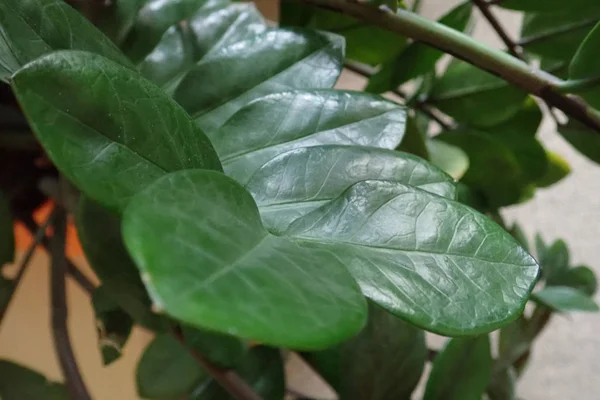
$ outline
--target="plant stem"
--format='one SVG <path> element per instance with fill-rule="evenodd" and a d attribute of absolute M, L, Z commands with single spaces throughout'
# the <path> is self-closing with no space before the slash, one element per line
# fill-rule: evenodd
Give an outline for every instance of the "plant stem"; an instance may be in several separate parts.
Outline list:
<path fill-rule="evenodd" d="M 490 24 L 501 39 L 509 51 L 513 56 L 518 58 L 523 61 L 526 61 L 522 53 L 516 44 L 508 35 L 508 34 L 499 21 L 491 11 L 489 8 L 491 4 L 481 0 L 472 0 L 473 2 L 479 9 L 485 18 Z"/>
<path fill-rule="evenodd" d="M 53 222 L 55 215 L 54 210 L 44 223 L 38 228 L 33 238 L 33 241 L 27 250 L 17 271 L 17 275 L 12 281 L 13 285 L 8 295 L 8 299 L 4 308 L 0 310 L 0 326 L 16 290 L 23 277 L 38 246 L 45 237 L 45 233 L 48 227 Z"/>
<path fill-rule="evenodd" d="M 71 344 L 67 324 L 68 314 L 66 300 L 66 284 L 67 262 L 65 252 L 65 241 L 67 221 L 67 213 L 60 205 L 56 205 L 56 221 L 54 225 L 54 232 L 50 241 L 51 259 L 51 293 L 52 327 L 55 347 L 68 392 L 71 398 L 75 400 L 91 400 L 78 368 Z"/>
<path fill-rule="evenodd" d="M 499 50 L 492 49 L 464 34 L 438 23 L 426 19 L 408 11 L 400 9 L 395 14 L 366 5 L 348 2 L 344 0 L 295 0 L 314 6 L 345 14 L 364 22 L 411 38 L 415 40 L 432 46 L 493 74 L 518 87 L 525 91 L 542 99 L 550 105 L 559 109 L 572 118 L 578 120 L 592 130 L 600 134 L 600 115 L 590 106 L 582 100 L 561 94 L 556 89 L 563 81 L 541 70 L 537 70 L 520 60 Z"/>
<path fill-rule="evenodd" d="M 184 338 L 180 331 L 176 330 L 172 330 L 172 334 L 190 353 L 195 359 L 211 376 L 216 381 L 234 398 L 238 400 L 262 400 L 262 398 L 244 381 L 232 370 L 219 367 L 213 364 L 204 357 L 204 356 L 187 346 Z"/>

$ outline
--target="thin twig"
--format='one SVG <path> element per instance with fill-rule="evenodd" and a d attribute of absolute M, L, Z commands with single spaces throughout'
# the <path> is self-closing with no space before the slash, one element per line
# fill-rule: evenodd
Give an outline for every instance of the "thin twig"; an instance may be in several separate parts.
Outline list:
<path fill-rule="evenodd" d="M 66 212 L 60 205 L 56 205 L 56 220 L 53 235 L 50 241 L 51 265 L 51 293 L 52 327 L 55 347 L 61 369 L 64 375 L 66 388 L 72 400 L 92 400 L 81 376 L 72 348 L 68 331 L 67 322 L 68 315 L 66 297 L 66 285 L 67 261 L 65 251 L 65 241 L 67 221 Z"/>
<path fill-rule="evenodd" d="M 485 18 L 490 24 L 494 30 L 501 39 L 511 54 L 516 57 L 522 60 L 522 61 L 526 61 L 522 52 L 518 47 L 515 42 L 511 39 L 506 31 L 499 21 L 489 8 L 490 4 L 485 2 L 482 0 L 472 0 L 473 2 L 479 9 Z"/>
<path fill-rule="evenodd" d="M 174 338 L 180 342 L 189 352 L 195 359 L 211 376 L 217 382 L 234 398 L 238 400 L 262 400 L 262 398 L 244 381 L 239 377 L 235 371 L 219 367 L 213 364 L 202 355 L 187 346 L 184 338 L 181 332 L 177 330 L 172 330 L 171 332 Z"/>
<path fill-rule="evenodd" d="M 27 250 L 17 270 L 17 274 L 12 281 L 12 286 L 8 295 L 8 299 L 3 307 L 0 311 L 0 324 L 1 324 L 15 292 L 25 273 L 38 246 L 46 235 L 47 227 L 53 222 L 55 215 L 54 209 L 53 211 L 44 223 L 36 231 L 31 244 Z"/>

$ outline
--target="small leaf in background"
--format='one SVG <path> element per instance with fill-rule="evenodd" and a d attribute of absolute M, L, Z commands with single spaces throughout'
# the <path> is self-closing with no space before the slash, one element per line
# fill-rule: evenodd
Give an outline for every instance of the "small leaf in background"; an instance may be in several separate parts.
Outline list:
<path fill-rule="evenodd" d="M 262 225 L 256 204 L 248 192 L 239 184 L 219 173 L 200 170 L 188 170 L 170 174 L 156 182 L 129 203 L 123 222 L 123 233 L 126 246 L 144 276 L 144 281 L 156 305 L 174 317 L 191 325 L 269 344 L 292 348 L 313 349 L 324 348 L 351 336 L 360 330 L 366 318 L 365 301 L 356 283 L 336 256 L 325 250 L 310 251 L 290 239 L 269 234 Z"/>
<path fill-rule="evenodd" d="M 529 252 L 530 247 L 528 242 L 527 237 L 521 226 L 517 223 L 515 222 L 510 230 L 511 235 L 520 243 L 523 248 Z"/>
<path fill-rule="evenodd" d="M 574 288 L 562 286 L 550 286 L 532 294 L 532 300 L 553 310 L 559 312 L 569 312 L 573 311 L 594 312 L 599 311 L 600 309 L 593 299 L 582 292 Z"/>
<path fill-rule="evenodd" d="M 133 71 L 100 56 L 84 52 L 64 51 L 51 54 L 28 65 L 14 76 L 13 88 L 34 131 L 50 157 L 61 171 L 88 196 L 114 211 L 121 211 L 130 197 L 167 172 L 187 168 L 207 168 L 220 170 L 220 161 L 209 140 L 194 124 L 184 110 L 158 88 Z"/>
<path fill-rule="evenodd" d="M 596 132 L 592 131 L 577 121 L 571 120 L 565 125 L 559 127 L 559 133 L 578 151 L 592 161 L 600 164 L 600 135 Z"/>
<path fill-rule="evenodd" d="M 600 110 L 600 62 L 597 56 L 597 50 L 600 46 L 600 21 L 590 32 L 581 45 L 574 56 L 569 68 L 569 81 L 588 80 L 595 80 L 595 83 L 589 85 L 592 87 L 581 90 L 577 93 L 593 107 Z"/>
<path fill-rule="evenodd" d="M 436 139 L 427 140 L 426 145 L 428 150 L 430 162 L 444 171 L 457 180 L 461 179 L 469 168 L 470 161 L 466 153 L 460 148 Z"/>
<path fill-rule="evenodd" d="M 491 354 L 489 337 L 485 334 L 477 337 L 451 339 L 436 357 L 427 383 L 423 400 L 480 400 L 491 379 L 493 360 Z"/>
<path fill-rule="evenodd" d="M 194 328 L 185 325 L 182 330 L 185 340 L 187 346 L 201 354 L 207 359 L 217 365 L 226 368 L 230 368 L 234 367 L 238 364 L 239 360 L 243 358 L 247 350 L 247 346 L 245 342 L 231 336 L 221 334 Z"/>
<path fill-rule="evenodd" d="M 420 128 L 417 122 L 416 118 L 407 118 L 406 125 L 406 131 L 401 143 L 396 150 L 404 151 L 413 154 L 426 160 L 429 160 L 429 153 L 427 147 L 427 138 L 425 133 Z"/>
<path fill-rule="evenodd" d="M 596 276 L 593 270 L 586 266 L 578 266 L 563 272 L 561 275 L 557 276 L 555 280 L 557 284 L 571 287 L 580 291 L 589 296 L 593 296 L 596 292 L 598 288 L 598 284 Z"/>
<path fill-rule="evenodd" d="M 0 4 L 0 26 L 2 26 L 2 35 L 0 39 L 0 79 L 7 81 L 7 75 L 11 75 L 27 63 L 54 51 L 71 49 L 88 51 L 99 54 L 127 66 L 131 65 L 118 48 L 102 33 L 74 9 L 61 0 L 3 0 Z"/>
<path fill-rule="evenodd" d="M 285 394 L 285 377 L 283 360 L 279 349 L 270 348 L 262 346 L 252 347 L 237 367 L 236 371 L 241 378 L 253 388 L 255 392 L 264 400 L 280 400 L 284 398 Z M 218 383 L 211 379 L 201 384 L 190 393 L 189 400 L 234 400 Z"/>
<path fill-rule="evenodd" d="M 557 11 L 565 12 L 577 8 L 583 8 L 590 4 L 589 0 L 574 0 L 570 1 L 560 0 L 545 0 L 542 2 L 538 0 L 504 0 L 498 4 L 504 8 L 523 11 L 542 11 L 540 12 Z"/>
<path fill-rule="evenodd" d="M 104 365 L 108 365 L 115 361 L 121 356 L 124 346 L 128 339 L 132 329 L 133 321 L 129 315 L 118 306 L 112 299 L 109 293 L 101 286 L 93 292 L 92 301 L 95 313 L 99 347 L 103 358 Z"/>
<path fill-rule="evenodd" d="M 427 358 L 427 350 L 423 331 L 415 328 L 377 306 L 371 303 L 369 309 L 369 323 L 357 336 L 338 346 L 321 352 L 304 354 L 304 358 L 320 373 L 324 376 L 340 396 L 346 400 L 365 400 L 409 399 L 419 380 Z"/>
<path fill-rule="evenodd" d="M 4 195 L 0 190 L 0 272 L 4 264 L 13 262 L 14 258 L 15 245 L 15 241 L 13 227 L 13 221 L 8 200 L 7 200 Z"/>
<path fill-rule="evenodd" d="M 384 63 L 376 74 L 371 77 L 365 90 L 374 93 L 383 93 L 397 88 L 397 87 L 410 80 L 434 70 L 437 62 L 444 54 L 443 52 L 423 43 L 413 42 L 405 48 L 400 55 L 393 59 Z M 471 19 L 473 4 L 469 1 L 454 8 L 441 18 L 438 22 L 450 28 L 461 32 L 466 30 Z"/>
<path fill-rule="evenodd" d="M 542 268 L 542 275 L 550 285 L 553 282 L 555 277 L 565 272 L 569 267 L 569 250 L 566 244 L 563 240 L 556 240 L 550 247 L 546 248 L 543 256 L 539 261 Z"/>
<path fill-rule="evenodd" d="M 336 35 L 317 32 L 308 30 L 272 29 L 219 50 L 206 57 L 186 74 L 175 90 L 174 97 L 188 112 L 204 130 L 210 133 L 222 126 L 235 112 L 253 100 L 280 90 L 332 88 L 343 69 L 343 38 Z"/>
<path fill-rule="evenodd" d="M 548 247 L 544 241 L 541 235 L 542 234 L 537 233 L 535 236 L 534 240 L 536 253 L 537 257 L 535 258 L 540 262 L 544 258 Z"/>
<path fill-rule="evenodd" d="M 36 372 L 21 365 L 8 361 L 0 360 L 0 399 L 5 400 L 67 400 L 69 397 L 65 387 L 61 384 L 48 381 L 44 376 Z"/>
<path fill-rule="evenodd" d="M 566 160 L 556 153 L 546 150 L 547 168 L 543 176 L 535 181 L 535 185 L 540 188 L 544 188 L 549 187 L 559 182 L 569 175 L 571 171 L 570 166 Z"/>
<path fill-rule="evenodd" d="M 200 383 L 207 379 L 208 375 L 202 368 L 185 347 L 172 336 L 167 334 L 158 334 L 145 350 L 137 366 L 136 375 L 138 393 L 141 397 L 151 399 L 177 398 L 185 395 Z"/>
<path fill-rule="evenodd" d="M 486 391 L 487 394 L 490 400 L 516 400 L 516 391 L 517 375 L 513 367 L 508 367 L 494 373 Z"/>
<path fill-rule="evenodd" d="M 527 93 L 509 84 L 502 79 L 463 61 L 453 60 L 444 74 L 435 82 L 428 101 L 433 105 L 456 120 L 480 128 L 494 126 L 512 117 L 518 113 L 527 97 Z"/>

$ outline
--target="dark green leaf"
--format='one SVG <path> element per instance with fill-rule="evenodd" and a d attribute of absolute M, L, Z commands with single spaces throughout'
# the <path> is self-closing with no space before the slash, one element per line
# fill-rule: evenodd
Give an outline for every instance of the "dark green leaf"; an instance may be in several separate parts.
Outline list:
<path fill-rule="evenodd" d="M 364 400 L 409 399 L 420 378 L 427 356 L 424 332 L 409 325 L 375 305 L 369 306 L 369 322 L 360 334 L 341 345 L 321 352 L 305 354 L 305 357 L 318 372 L 322 374 L 344 400 Z"/>
<path fill-rule="evenodd" d="M 458 121 L 477 127 L 487 127 L 496 125 L 514 116 L 521 108 L 524 101 L 527 97 L 527 93 L 507 83 L 502 79 L 463 61 L 455 61 L 450 64 L 445 74 L 434 84 L 429 101 L 438 108 Z"/>
<path fill-rule="evenodd" d="M 516 388 L 517 376 L 514 368 L 510 367 L 494 373 L 494 374 L 488 387 L 486 390 L 489 400 L 516 400 Z"/>
<path fill-rule="evenodd" d="M 111 0 L 109 4 L 103 4 L 103 7 L 99 7 L 95 11 L 94 17 L 96 25 L 116 44 L 121 45 L 127 35 L 132 28 L 139 10 L 148 0 Z"/>
<path fill-rule="evenodd" d="M 49 381 L 42 375 L 18 364 L 3 360 L 0 360 L 0 399 L 5 400 L 66 400 L 69 398 L 66 390 L 63 385 Z"/>
<path fill-rule="evenodd" d="M 460 148 L 436 139 L 429 139 L 426 143 L 431 163 L 447 173 L 455 179 L 461 179 L 469 168 L 469 159 L 466 153 Z"/>
<path fill-rule="evenodd" d="M 246 352 L 246 343 L 236 338 L 230 336 L 185 326 L 182 330 L 187 345 L 199 353 L 212 362 L 222 367 L 228 368 L 235 367 Z"/>
<path fill-rule="evenodd" d="M 563 240 L 558 240 L 545 250 L 543 257 L 539 261 L 542 268 L 542 275 L 549 283 L 553 282 L 555 277 L 565 272 L 569 267 L 569 250 L 566 244 Z"/>
<path fill-rule="evenodd" d="M 579 266 L 563 272 L 561 275 L 557 276 L 555 280 L 557 284 L 571 287 L 580 291 L 591 297 L 596 293 L 598 286 L 597 278 L 593 270 L 586 266 Z"/>
<path fill-rule="evenodd" d="M 541 177 L 535 181 L 536 186 L 542 188 L 548 187 L 553 185 L 557 183 L 563 179 L 570 174 L 571 170 L 569 164 L 559 155 L 553 152 L 546 150 L 547 168 L 545 174 Z"/>
<path fill-rule="evenodd" d="M 593 299 L 582 292 L 574 288 L 563 286 L 551 286 L 532 294 L 532 300 L 549 308 L 558 312 L 568 312 L 573 311 L 594 312 L 599 311 L 600 309 Z"/>
<path fill-rule="evenodd" d="M 6 310 L 10 302 L 15 289 L 14 282 L 5 278 L 0 274 L 0 310 Z"/>
<path fill-rule="evenodd" d="M 421 130 L 416 118 L 408 118 L 406 122 L 406 131 L 401 143 L 397 149 L 403 151 L 413 154 L 424 159 L 429 159 L 429 154 L 426 142 L 426 134 Z"/>
<path fill-rule="evenodd" d="M 340 260 L 325 250 L 310 251 L 288 238 L 270 235 L 262 226 L 257 208 L 251 196 L 239 184 L 219 173 L 199 170 L 189 170 L 174 173 L 160 179 L 130 202 L 123 221 L 125 243 L 141 271 L 154 302 L 172 316 L 192 325 L 280 346 L 309 349 L 322 348 L 338 342 L 356 333 L 362 326 L 366 317 L 366 306 L 359 289 Z"/>
<path fill-rule="evenodd" d="M 515 222 L 512 227 L 510 231 L 511 235 L 516 239 L 525 250 L 529 252 L 530 251 L 530 247 L 525 233 L 522 228 L 519 224 Z"/>
<path fill-rule="evenodd" d="M 264 400 L 280 400 L 284 398 L 285 394 L 285 381 L 283 361 L 279 350 L 260 346 L 252 348 L 236 369 L 239 376 L 252 387 L 257 394 Z M 199 385 L 190 395 L 190 400 L 234 400 L 216 381 L 212 380 Z"/>
<path fill-rule="evenodd" d="M 537 257 L 538 262 L 541 263 L 543 260 L 545 256 L 546 252 L 548 248 L 542 237 L 539 233 L 537 233 L 534 238 Z"/>
<path fill-rule="evenodd" d="M 376 93 L 381 93 L 392 90 L 404 83 L 419 76 L 434 70 L 437 62 L 444 54 L 443 52 L 423 43 L 418 42 L 414 42 L 407 46 L 404 50 L 398 57 L 383 64 L 379 71 L 369 80 L 369 84 L 365 90 Z M 449 12 L 440 19 L 439 23 L 459 31 L 465 31 L 469 25 L 471 18 L 473 4 L 468 0 L 467 2 L 456 7 Z"/>
<path fill-rule="evenodd" d="M 65 175 L 87 195 L 112 210 L 122 210 L 130 197 L 167 172 L 187 168 L 203 168 L 220 169 L 219 160 L 209 141 L 180 107 L 159 89 L 134 72 L 100 56 L 83 52 L 66 51 L 52 54 L 29 64 L 14 76 L 14 90 L 38 138 L 54 162 Z"/>
<path fill-rule="evenodd" d="M 184 346 L 177 341 L 173 336 L 165 334 L 159 334 L 145 350 L 138 364 L 136 374 L 138 392 L 141 397 L 152 399 L 170 399 L 185 395 L 200 383 L 206 380 L 208 376 L 198 363 Z"/>
<path fill-rule="evenodd" d="M 459 338 L 450 340 L 443 350 L 436 357 L 429 379 L 427 383 L 423 400 L 480 400 L 491 378 L 493 361 L 490 351 L 490 342 L 487 334 L 472 338 Z"/>
<path fill-rule="evenodd" d="M 3 265 L 7 263 L 11 263 L 14 259 L 15 241 L 13 227 L 13 221 L 8 201 L 0 190 L 0 272 Z"/>
<path fill-rule="evenodd" d="M 517 358 L 529 351 L 531 345 L 532 339 L 527 319 L 523 316 L 521 316 L 511 323 L 506 325 L 500 330 L 499 343 L 499 362 L 513 361 Z"/>
<path fill-rule="evenodd" d="M 3 0 L 0 4 L 0 25 L 2 33 L 0 40 L 0 79 L 6 80 L 7 75 L 11 75 L 27 63 L 53 51 L 70 49 L 75 50 L 84 50 L 99 54 L 127 66 L 131 65 L 117 47 L 81 15 L 62 0 Z"/>
<path fill-rule="evenodd" d="M 559 133 L 576 149 L 582 154 L 591 160 L 597 163 L 600 163 L 600 135 L 586 127 L 582 124 L 574 120 L 570 120 L 567 125 L 559 127 Z"/>
<path fill-rule="evenodd" d="M 596 79 L 600 78 L 600 62 L 596 54 L 597 50 L 600 46 L 600 23 L 598 23 L 588 35 L 577 51 L 570 65 L 569 72 L 569 80 L 573 81 L 591 79 Z M 585 89 L 578 93 L 579 95 L 595 108 L 600 109 L 600 82 L 597 82 L 589 88 Z"/>
<path fill-rule="evenodd" d="M 343 145 L 377 147 L 391 149 L 397 148 L 404 134 L 406 114 L 403 107 L 377 96 L 352 92 L 328 90 L 277 93 L 264 97 L 239 110 L 219 131 L 210 133 L 210 138 L 220 156 L 226 173 L 245 185 L 255 172 L 268 161 L 287 151 L 303 147 L 322 145 Z"/>
<path fill-rule="evenodd" d="M 516 10 L 527 11 L 538 11 L 547 12 L 558 11 L 565 12 L 577 8 L 584 8 L 591 3 L 589 0 L 574 0 L 570 1 L 560 0 L 546 0 L 542 1 L 538 0 L 504 0 L 499 3 L 502 7 Z"/>
<path fill-rule="evenodd" d="M 83 197 L 80 201 L 76 217 L 77 231 L 87 259 L 94 271 L 101 281 L 104 294 L 130 315 L 137 322 L 153 330 L 160 329 L 162 323 L 159 317 L 151 312 L 151 303 L 139 275 L 138 270 L 124 247 L 121 236 L 120 219 L 89 199 Z"/>
<path fill-rule="evenodd" d="M 128 339 L 132 329 L 133 321 L 129 315 L 119 307 L 117 303 L 113 301 L 111 294 L 107 292 L 106 288 L 102 286 L 94 291 L 92 301 L 96 317 L 96 325 L 98 336 L 99 347 L 102 353 L 104 365 L 110 364 L 119 358 L 121 355 L 125 344 Z"/>
<path fill-rule="evenodd" d="M 547 59 L 568 63 L 583 40 L 593 27 L 600 19 L 600 7 L 597 3 L 586 0 L 574 0 L 586 2 L 584 7 L 578 7 L 571 2 L 560 0 L 562 4 L 567 5 L 564 9 L 548 6 L 547 1 L 541 2 L 537 0 L 532 0 L 543 7 L 543 12 L 526 14 L 522 27 L 520 43 L 525 50 L 537 54 Z"/>
<path fill-rule="evenodd" d="M 205 58 L 186 74 L 175 91 L 174 97 L 196 120 L 198 124 L 208 132 L 213 132 L 238 110 L 251 101 L 268 94 L 282 90 L 330 88 L 334 85 L 343 67 L 343 39 L 337 36 L 304 30 L 295 30 L 273 29 L 248 39 L 220 49 Z"/>
<path fill-rule="evenodd" d="M 188 19 L 171 27 L 167 30 L 154 50 L 148 54 L 139 66 L 140 73 L 169 92 L 173 91 L 186 72 L 204 57 L 213 53 L 224 47 L 263 32 L 267 28 L 263 20 L 253 4 L 242 3 L 230 4 L 221 0 L 209 0 Z"/>
<path fill-rule="evenodd" d="M 536 278 L 538 268 L 532 258 L 500 227 L 474 210 L 448 199 L 395 182 L 383 181 L 364 181 L 354 185 L 338 198 L 294 222 L 286 233 L 314 250 L 327 249 L 345 263 L 361 286 L 364 294 L 376 303 L 413 324 L 446 335 L 461 335 L 492 330 L 520 313 Z"/>

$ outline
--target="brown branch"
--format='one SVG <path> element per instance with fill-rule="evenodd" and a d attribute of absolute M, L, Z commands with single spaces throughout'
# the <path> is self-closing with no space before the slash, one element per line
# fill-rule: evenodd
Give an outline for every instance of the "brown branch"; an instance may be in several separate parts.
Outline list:
<path fill-rule="evenodd" d="M 513 40 L 511 39 L 506 31 L 499 21 L 489 8 L 490 4 L 482 0 L 472 0 L 473 2 L 479 9 L 485 18 L 490 24 L 494 30 L 501 39 L 509 51 L 513 56 L 518 58 L 523 61 L 525 61 L 524 55 Z"/>
<path fill-rule="evenodd" d="M 179 341 L 189 352 L 200 365 L 210 374 L 213 379 L 219 383 L 221 387 L 227 391 L 231 396 L 237 400 L 262 400 L 262 397 L 257 394 L 245 381 L 240 378 L 235 371 L 229 369 L 225 369 L 217 366 L 208 361 L 203 355 L 188 347 L 182 334 L 179 330 L 172 330 L 171 332 L 175 339 Z"/>
<path fill-rule="evenodd" d="M 92 400 L 81 376 L 72 348 L 68 331 L 67 322 L 68 314 L 66 296 L 66 283 L 67 263 L 65 251 L 65 241 L 67 221 L 67 213 L 61 206 L 57 205 L 53 236 L 50 240 L 51 266 L 51 294 L 52 328 L 56 353 L 65 379 L 65 384 L 70 397 L 74 400 Z"/>

